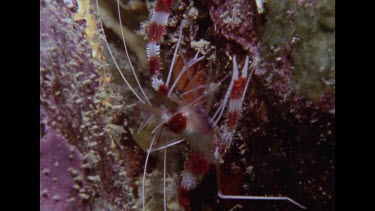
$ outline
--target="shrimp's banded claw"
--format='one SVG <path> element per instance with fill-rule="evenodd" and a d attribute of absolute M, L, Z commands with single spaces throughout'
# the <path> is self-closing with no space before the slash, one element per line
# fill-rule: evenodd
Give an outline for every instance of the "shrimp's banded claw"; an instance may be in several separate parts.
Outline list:
<path fill-rule="evenodd" d="M 209 171 L 212 165 L 213 164 L 209 161 L 208 157 L 201 153 L 192 153 L 188 158 L 185 163 L 185 167 L 183 172 L 182 173 L 182 177 L 181 186 L 180 184 L 178 199 L 180 204 L 184 209 L 186 211 L 190 210 L 190 192 L 197 187 L 198 184 Z"/>
<path fill-rule="evenodd" d="M 165 28 L 168 21 L 169 14 L 173 1 L 171 0 L 159 0 L 156 4 L 155 9 L 151 13 L 151 18 L 150 23 L 147 30 L 147 35 L 149 42 L 147 45 L 148 65 L 148 71 L 151 78 L 152 83 L 152 87 L 161 94 L 166 96 L 169 91 L 168 85 L 164 83 L 163 79 L 160 78 L 161 63 L 160 54 L 160 43 L 163 36 L 165 32 Z"/>
<path fill-rule="evenodd" d="M 249 75 L 249 56 L 246 56 L 245 62 L 241 72 L 238 70 L 238 66 L 236 56 L 233 56 L 233 63 L 232 78 L 230 84 L 223 102 L 219 107 L 220 113 L 214 122 L 215 126 L 217 124 L 221 117 L 225 109 L 228 99 L 229 101 L 229 107 L 228 112 L 226 116 L 226 122 L 222 129 L 221 134 L 221 139 L 216 139 L 215 142 L 214 157 L 218 160 L 228 151 L 232 143 L 236 128 L 239 117 L 242 110 L 242 106 L 243 102 L 250 80 L 253 70 L 253 68 Z"/>

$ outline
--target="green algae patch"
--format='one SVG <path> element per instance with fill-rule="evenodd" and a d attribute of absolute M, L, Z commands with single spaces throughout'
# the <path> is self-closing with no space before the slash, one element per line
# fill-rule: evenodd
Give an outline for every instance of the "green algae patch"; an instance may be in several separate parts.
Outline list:
<path fill-rule="evenodd" d="M 261 53 L 267 60 L 275 60 L 287 52 L 292 64 L 291 89 L 294 92 L 309 99 L 317 99 L 327 92 L 334 92 L 335 78 L 335 67 L 334 58 L 335 54 L 334 41 L 335 17 L 334 4 L 334 0 L 324 0 L 319 2 L 309 1 L 298 1 L 290 0 L 288 1 L 267 1 L 267 5 L 268 11 L 265 18 L 265 23 L 262 29 L 262 34 L 261 43 L 262 41 Z"/>

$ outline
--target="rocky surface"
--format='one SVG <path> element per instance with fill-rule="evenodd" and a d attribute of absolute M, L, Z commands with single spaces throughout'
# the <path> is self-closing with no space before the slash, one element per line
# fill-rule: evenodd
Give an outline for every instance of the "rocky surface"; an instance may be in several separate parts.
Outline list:
<path fill-rule="evenodd" d="M 99 30 L 99 24 L 94 2 L 88 1 L 56 1 L 42 0 L 41 4 L 40 27 L 40 86 L 41 90 L 40 97 L 41 119 L 40 117 L 41 153 L 40 157 L 41 167 L 40 188 L 41 194 L 40 198 L 41 210 L 90 210 L 113 209 L 117 210 L 130 209 L 134 206 L 134 178 L 137 173 L 138 157 L 136 145 L 131 146 L 125 142 L 133 143 L 125 135 L 130 133 L 125 129 L 123 118 L 116 131 L 111 127 L 117 120 L 122 112 L 124 100 L 120 95 L 112 90 L 109 84 L 112 77 L 108 71 L 108 64 L 103 50 L 102 35 Z M 75 179 L 75 174 L 79 175 L 79 184 Z M 72 161 L 69 153 L 73 153 Z M 124 143 L 124 147 L 119 146 Z"/>

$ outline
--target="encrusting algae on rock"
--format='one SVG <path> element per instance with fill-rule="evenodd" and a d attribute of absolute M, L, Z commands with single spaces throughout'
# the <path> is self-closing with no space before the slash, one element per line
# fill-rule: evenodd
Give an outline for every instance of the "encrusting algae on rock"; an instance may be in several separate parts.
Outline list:
<path fill-rule="evenodd" d="M 41 193 L 40 200 L 41 210 L 50 210 L 51 206 L 56 210 L 91 210 L 104 209 L 127 210 L 133 208 L 135 203 L 134 190 L 134 178 L 137 172 L 133 166 L 136 162 L 142 163 L 142 156 L 136 153 L 137 147 L 126 143 L 131 142 L 129 133 L 122 120 L 121 124 L 125 131 L 113 131 L 110 126 L 122 115 L 126 99 L 111 88 L 111 76 L 103 47 L 103 37 L 99 29 L 97 12 L 92 1 L 57 1 L 42 0 L 41 4 L 40 27 L 40 87 L 41 91 L 40 100 L 41 119 L 40 124 L 41 129 L 40 156 L 41 167 L 40 184 Z M 68 154 L 72 149 L 73 157 L 59 155 L 59 151 L 53 154 L 49 153 L 54 148 Z M 54 159 L 61 164 L 57 167 L 50 166 L 50 159 Z M 50 169 L 51 174 L 42 174 L 44 169 Z M 55 177 L 55 183 L 47 182 Z M 70 173 L 73 168 L 74 174 Z"/>

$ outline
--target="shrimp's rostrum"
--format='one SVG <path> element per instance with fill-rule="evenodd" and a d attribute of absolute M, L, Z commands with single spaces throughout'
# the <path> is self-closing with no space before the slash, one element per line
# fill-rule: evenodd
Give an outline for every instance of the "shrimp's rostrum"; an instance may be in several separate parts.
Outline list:
<path fill-rule="evenodd" d="M 137 106 L 146 117 L 140 127 L 137 133 L 149 133 L 140 137 L 150 139 L 137 141 L 148 143 L 148 147 L 142 147 L 147 154 L 142 177 L 140 181 L 140 196 L 142 203 L 139 208 L 146 210 L 157 209 L 155 203 L 151 205 L 147 200 L 152 200 L 151 191 L 147 190 L 151 186 L 150 179 L 149 160 L 153 159 L 157 161 L 155 172 L 162 168 L 163 175 L 157 174 L 164 184 L 160 187 L 163 197 L 162 203 L 163 210 L 192 210 L 191 197 L 193 192 L 208 175 L 217 174 L 209 179 L 216 180 L 217 196 L 223 200 L 277 200 L 288 201 L 304 209 L 304 207 L 287 196 L 258 196 L 242 195 L 238 193 L 224 193 L 221 188 L 220 167 L 236 139 L 236 131 L 246 99 L 246 93 L 251 87 L 251 78 L 259 63 L 257 48 L 252 48 L 250 52 L 243 49 L 216 49 L 214 45 L 208 50 L 193 49 L 191 43 L 199 40 L 194 40 L 198 35 L 202 40 L 202 32 L 194 26 L 193 1 L 188 6 L 187 1 L 158 0 L 150 4 L 150 20 L 146 21 L 144 33 L 147 43 L 145 50 L 148 60 L 147 80 L 148 86 L 139 82 L 138 76 L 145 73 L 137 73 L 131 64 L 134 78 L 125 78 L 114 57 L 106 39 L 105 42 L 116 65 L 125 82 L 130 88 L 138 100 Z M 179 184 L 176 188 L 176 196 L 171 196 L 166 183 L 171 175 L 179 175 Z M 215 65 L 216 51 L 226 51 L 228 62 L 224 65 Z M 172 15 L 171 11 L 175 7 L 177 11 L 172 16 L 176 26 L 168 25 Z M 151 87 L 156 94 L 150 95 L 146 87 Z M 123 39 L 128 62 L 131 62 L 126 48 L 125 39 Z M 170 203 L 169 199 L 175 197 L 178 204 Z M 168 48 L 170 52 L 161 52 Z M 119 18 L 122 33 L 121 17 Z M 238 51 L 243 56 L 237 56 Z M 119 0 L 116 1 L 119 9 Z"/>

